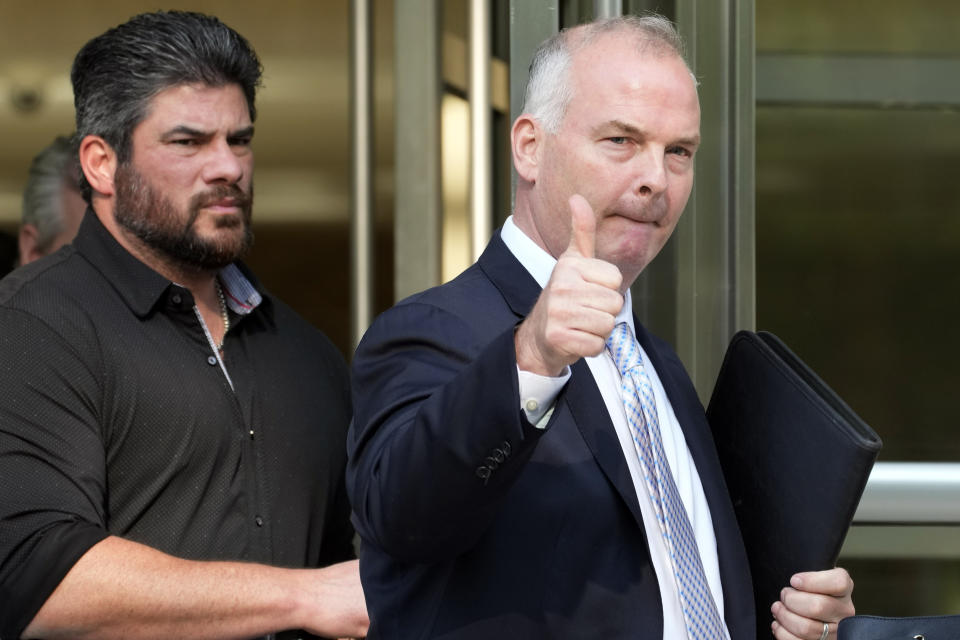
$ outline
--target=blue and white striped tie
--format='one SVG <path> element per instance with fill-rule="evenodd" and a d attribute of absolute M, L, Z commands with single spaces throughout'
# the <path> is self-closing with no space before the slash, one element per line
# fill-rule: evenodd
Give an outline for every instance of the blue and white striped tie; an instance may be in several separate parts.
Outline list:
<path fill-rule="evenodd" d="M 709 587 L 689 518 L 678 491 L 663 448 L 656 406 L 650 380 L 644 368 L 641 352 L 635 336 L 626 323 L 619 323 L 607 340 L 606 346 L 621 374 L 621 394 L 634 443 L 646 484 L 666 546 L 670 554 L 689 638 L 693 640 L 721 640 L 725 637 L 724 626 Z"/>

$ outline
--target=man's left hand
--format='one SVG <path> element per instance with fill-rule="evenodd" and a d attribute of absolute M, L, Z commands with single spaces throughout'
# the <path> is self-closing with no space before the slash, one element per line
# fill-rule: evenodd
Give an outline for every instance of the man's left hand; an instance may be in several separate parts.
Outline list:
<path fill-rule="evenodd" d="M 782 590 L 780 600 L 774 603 L 771 608 L 774 618 L 772 625 L 773 635 L 779 640 L 821 640 L 824 628 L 824 623 L 828 624 L 828 638 L 833 639 L 837 638 L 837 624 L 841 619 L 855 615 L 855 609 L 852 600 L 853 582 L 847 571 L 841 568 L 822 571 L 799 573 L 791 578 L 790 585 Z"/>

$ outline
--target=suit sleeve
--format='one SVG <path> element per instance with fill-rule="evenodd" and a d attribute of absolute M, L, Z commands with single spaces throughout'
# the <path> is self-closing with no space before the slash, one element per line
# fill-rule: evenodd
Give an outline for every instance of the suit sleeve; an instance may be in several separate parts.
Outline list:
<path fill-rule="evenodd" d="M 433 305 L 409 302 L 383 314 L 367 332 L 353 360 L 354 421 L 349 438 L 347 480 L 354 513 L 354 523 L 363 540 L 372 542 L 397 559 L 415 562 L 429 562 L 452 558 L 473 546 L 497 513 L 498 504 L 525 466 L 542 432 L 528 423 L 520 407 L 512 325 L 490 338 L 476 331 L 475 325 Z"/>
<path fill-rule="evenodd" d="M 18 637 L 72 566 L 88 549 L 107 536 L 103 508 L 105 497 L 105 458 L 97 420 L 98 379 L 70 344 L 35 317 L 6 308 L 0 311 L 0 446 L 0 637 Z"/>

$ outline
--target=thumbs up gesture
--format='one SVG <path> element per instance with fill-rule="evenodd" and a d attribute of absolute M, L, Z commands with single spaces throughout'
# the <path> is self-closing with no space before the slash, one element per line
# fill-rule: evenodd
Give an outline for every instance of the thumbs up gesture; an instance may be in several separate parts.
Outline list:
<path fill-rule="evenodd" d="M 529 315 L 520 325 L 515 335 L 517 362 L 521 370 L 548 376 L 558 376 L 568 366 L 582 357 L 596 355 L 602 352 L 624 300 L 619 290 L 622 283 L 622 275 L 616 266 L 595 257 L 596 233 L 596 218 L 588 202 L 581 195 L 572 195 L 569 201 L 571 212 L 571 235 L 568 247 L 559 257 L 550 279 Z"/>

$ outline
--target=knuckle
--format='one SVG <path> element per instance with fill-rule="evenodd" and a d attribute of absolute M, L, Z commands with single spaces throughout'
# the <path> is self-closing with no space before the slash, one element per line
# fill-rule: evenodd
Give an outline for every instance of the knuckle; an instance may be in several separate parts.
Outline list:
<path fill-rule="evenodd" d="M 550 317 L 553 322 L 555 330 L 560 330 L 572 324 L 576 317 L 575 311 L 567 305 L 560 304 L 556 304 L 551 311 Z"/>
<path fill-rule="evenodd" d="M 841 619 L 854 616 L 856 613 L 855 606 L 851 599 L 844 602 L 841 613 Z"/>
<path fill-rule="evenodd" d="M 576 287 L 574 285 L 568 278 L 562 277 L 550 282 L 550 290 L 552 295 L 560 298 L 572 296 Z"/>
<path fill-rule="evenodd" d="M 611 289 L 606 297 L 606 308 L 610 310 L 614 315 L 620 311 L 624 303 L 624 298 L 618 291 Z"/>
<path fill-rule="evenodd" d="M 821 620 L 829 617 L 830 610 L 830 606 L 829 606 L 831 598 L 827 596 L 820 596 L 811 600 L 809 607 L 809 611 L 810 617 L 816 620 Z M 819 631 L 822 632 L 822 623 L 816 623 L 819 627 Z"/>
<path fill-rule="evenodd" d="M 543 310 L 545 313 L 546 322 L 550 322 L 558 318 L 563 318 L 564 306 L 563 300 L 551 295 L 548 299 L 544 300 Z"/>
<path fill-rule="evenodd" d="M 623 278 L 622 274 L 619 269 L 615 265 L 607 263 L 608 268 L 607 270 L 609 279 L 613 286 L 618 288 L 622 283 Z"/>
<path fill-rule="evenodd" d="M 852 578 L 847 570 L 843 568 L 839 568 L 841 585 L 842 584 L 846 593 L 852 593 L 854 586 L 854 582 Z"/>
<path fill-rule="evenodd" d="M 563 340 L 564 331 L 555 325 L 549 324 L 544 328 L 544 336 L 545 342 L 549 345 L 555 345 L 560 344 Z"/>
<path fill-rule="evenodd" d="M 566 274 L 569 272 L 579 272 L 583 267 L 583 263 L 587 260 L 577 253 L 573 252 L 564 252 L 556 265 L 563 268 L 561 274 Z"/>
<path fill-rule="evenodd" d="M 594 356 L 600 354 L 604 350 L 605 346 L 605 341 L 603 338 L 596 336 L 592 336 L 590 339 L 590 349 L 588 353 L 589 355 Z"/>
<path fill-rule="evenodd" d="M 605 315 L 601 322 L 601 333 L 605 336 L 609 335 L 615 327 L 616 323 L 616 317 L 611 314 L 605 314 Z"/>

